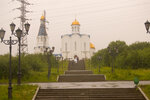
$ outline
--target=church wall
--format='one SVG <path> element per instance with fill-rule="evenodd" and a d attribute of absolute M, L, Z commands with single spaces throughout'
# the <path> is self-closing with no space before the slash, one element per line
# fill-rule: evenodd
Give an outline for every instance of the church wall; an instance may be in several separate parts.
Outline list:
<path fill-rule="evenodd" d="M 82 44 L 81 42 L 82 46 L 82 56 L 83 58 L 87 57 L 85 58 L 90 58 L 90 53 L 89 55 L 90 48 L 89 44 L 90 46 L 90 37 L 89 39 L 88 35 L 83 35 L 82 38 Z"/>
<path fill-rule="evenodd" d="M 96 49 L 92 48 L 91 47 L 90 52 L 91 57 L 94 55 L 95 51 L 95 50 Z"/>
<path fill-rule="evenodd" d="M 48 36 L 37 36 L 37 46 L 44 46 L 44 44 L 47 48 L 49 46 L 48 43 Z"/>
<path fill-rule="evenodd" d="M 84 57 L 89 58 L 92 56 L 93 52 L 92 50 L 91 52 L 90 43 L 90 39 L 88 35 L 75 34 L 75 33 L 71 35 L 66 35 L 61 38 L 62 47 L 61 48 L 62 56 L 65 58 L 74 58 L 74 55 L 76 55 L 80 58 L 78 59 L 86 58 Z M 67 42 L 67 52 L 66 54 L 65 45 Z M 76 44 L 76 48 L 75 46 Z"/>
<path fill-rule="evenodd" d="M 37 46 L 35 48 L 35 53 L 43 53 L 46 47 L 49 47 L 48 40 L 48 36 L 37 36 Z"/>
<path fill-rule="evenodd" d="M 70 38 L 67 34 L 66 36 L 63 36 L 61 40 L 62 40 L 62 45 L 61 49 L 62 51 L 62 55 L 64 58 L 68 58 L 70 54 L 69 55 L 70 49 L 70 44 L 69 40 L 70 42 Z"/>
<path fill-rule="evenodd" d="M 71 37 L 71 42 L 70 46 L 71 44 L 71 49 L 72 53 L 71 56 L 72 58 L 76 55 L 80 58 L 78 59 L 82 58 L 81 53 L 81 36 L 78 34 L 73 34 Z"/>

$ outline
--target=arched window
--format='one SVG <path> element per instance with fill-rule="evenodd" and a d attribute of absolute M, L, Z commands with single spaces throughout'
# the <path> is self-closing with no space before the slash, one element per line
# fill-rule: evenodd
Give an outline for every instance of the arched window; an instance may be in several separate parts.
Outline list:
<path fill-rule="evenodd" d="M 74 45 L 75 45 L 75 52 L 77 49 L 76 45 L 77 47 L 76 43 L 76 41 Z"/>
<path fill-rule="evenodd" d="M 86 51 L 86 43 L 84 41 L 84 51 Z"/>
<path fill-rule="evenodd" d="M 65 43 L 65 51 L 67 51 L 67 43 Z"/>
<path fill-rule="evenodd" d="M 77 29 L 77 28 L 75 25 L 75 33 Z"/>

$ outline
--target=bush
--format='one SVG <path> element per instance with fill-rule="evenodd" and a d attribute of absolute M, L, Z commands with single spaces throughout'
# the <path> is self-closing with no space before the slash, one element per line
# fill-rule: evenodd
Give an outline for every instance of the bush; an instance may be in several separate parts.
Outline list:
<path fill-rule="evenodd" d="M 124 41 L 115 41 L 114 43 L 114 41 L 110 43 L 108 47 L 112 49 L 111 54 L 114 54 L 112 55 L 111 56 L 107 48 L 105 48 L 101 50 L 100 50 L 92 57 L 91 62 L 93 66 L 97 66 L 98 68 L 98 65 L 107 66 L 112 66 L 112 64 L 116 66 L 114 67 L 123 68 L 130 68 L 134 69 L 143 68 L 150 68 L 150 43 L 148 42 L 137 42 L 132 44 L 128 46 Z M 98 59 L 99 56 L 102 56 L 102 60 L 100 62 Z M 118 49 L 118 53 L 117 54 L 113 48 L 117 48 Z"/>
<path fill-rule="evenodd" d="M 30 54 L 26 55 L 22 54 L 21 57 L 21 69 L 22 77 L 29 77 L 33 71 L 37 71 L 38 72 L 42 71 L 43 66 L 44 67 L 48 67 L 47 59 L 45 55 L 39 54 Z M 8 75 L 9 71 L 8 73 L 9 69 L 9 54 L 5 55 L 1 55 L 0 58 L 0 79 L 7 79 L 9 74 Z M 12 77 L 16 79 L 17 77 L 19 63 L 18 65 L 18 56 L 14 57 L 12 57 Z M 51 58 L 52 67 L 57 65 L 55 64 L 58 64 L 58 61 L 55 60 L 55 57 L 51 56 L 50 60 Z"/>

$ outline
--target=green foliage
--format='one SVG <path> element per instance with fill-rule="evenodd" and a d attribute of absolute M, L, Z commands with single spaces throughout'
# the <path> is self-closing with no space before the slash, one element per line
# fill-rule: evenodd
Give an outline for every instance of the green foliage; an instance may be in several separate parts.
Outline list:
<path fill-rule="evenodd" d="M 0 79 L 7 78 L 8 76 L 9 75 L 5 73 L 8 73 L 8 69 L 9 63 L 8 59 L 9 61 L 9 55 L 2 55 L 4 56 L 0 56 Z"/>
<path fill-rule="evenodd" d="M 135 76 L 136 77 L 140 80 L 138 81 L 145 80 L 150 80 L 150 69 L 134 69 L 126 68 L 128 69 L 115 68 L 115 70 L 113 74 L 111 71 L 111 67 L 101 67 L 100 69 L 100 73 L 98 67 L 94 67 L 86 66 L 87 71 L 88 70 L 92 70 L 94 74 L 102 74 L 106 75 L 106 80 L 129 80 L 134 81 Z"/>
<path fill-rule="evenodd" d="M 132 44 L 129 46 L 129 49 L 134 50 L 141 50 L 145 48 L 149 48 L 150 47 L 150 43 L 148 42 L 136 42 Z"/>
<path fill-rule="evenodd" d="M 21 68 L 22 78 L 24 82 L 28 82 L 28 81 L 32 82 L 36 82 L 45 81 L 43 82 L 50 81 L 57 81 L 57 75 L 58 77 L 59 73 L 63 73 L 67 68 L 67 61 L 63 61 L 64 62 L 63 67 L 65 68 L 61 69 L 63 68 L 58 66 L 62 66 L 62 61 L 59 61 L 53 56 L 49 56 L 50 60 L 51 68 L 51 79 L 49 80 L 47 79 L 48 67 L 48 56 L 41 54 L 30 54 L 26 55 L 22 54 L 21 57 Z M 5 83 L 6 83 L 8 79 L 9 63 L 9 54 L 5 55 L 1 55 L 0 58 L 0 82 Z M 18 56 L 14 57 L 12 57 L 12 74 L 13 82 L 16 82 L 17 78 L 18 66 Z M 58 67 L 59 68 L 59 72 L 58 69 Z"/>
<path fill-rule="evenodd" d="M 105 66 L 114 66 L 118 68 L 131 68 L 135 69 L 142 68 L 150 68 L 150 43 L 148 42 L 137 42 L 132 44 L 128 46 L 124 41 L 115 41 L 111 42 L 108 46 L 108 47 L 98 51 L 92 58 L 91 61 L 92 66 L 97 66 L 98 68 L 98 65 Z M 98 59 L 99 56 L 102 56 L 102 60 L 100 62 Z"/>
<path fill-rule="evenodd" d="M 12 95 L 13 99 L 11 100 L 31 100 L 34 95 L 37 88 L 37 86 L 29 85 L 20 85 L 22 86 L 13 85 Z M 0 88 L 0 92 L 1 90 L 0 95 L 0 100 L 8 100 L 8 86 L 4 85 L 1 85 Z"/>
<path fill-rule="evenodd" d="M 59 62 L 59 68 L 56 66 L 51 68 L 51 76 L 49 80 L 48 79 L 48 67 L 44 67 L 43 66 L 42 71 L 38 72 L 40 71 L 35 71 L 31 70 L 30 73 L 30 77 L 24 77 L 22 81 L 27 82 L 57 82 L 57 77 L 60 75 L 64 74 L 64 71 L 67 70 L 68 66 L 67 68 L 68 64 L 68 62 L 67 61 L 63 61 L 63 65 L 62 67 L 62 62 Z"/>

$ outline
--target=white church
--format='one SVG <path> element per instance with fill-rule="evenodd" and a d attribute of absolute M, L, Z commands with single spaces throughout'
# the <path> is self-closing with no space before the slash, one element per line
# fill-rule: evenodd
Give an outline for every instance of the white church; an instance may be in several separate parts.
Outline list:
<path fill-rule="evenodd" d="M 66 34 L 61 36 L 61 52 L 64 59 L 73 59 L 75 55 L 79 57 L 79 59 L 83 59 L 87 58 L 85 59 L 91 58 L 91 55 L 92 57 L 95 51 L 95 48 L 93 44 L 90 41 L 90 35 L 86 34 L 80 34 L 80 23 L 75 19 L 74 23 L 73 21 L 71 25 L 72 29 L 72 34 Z"/>

